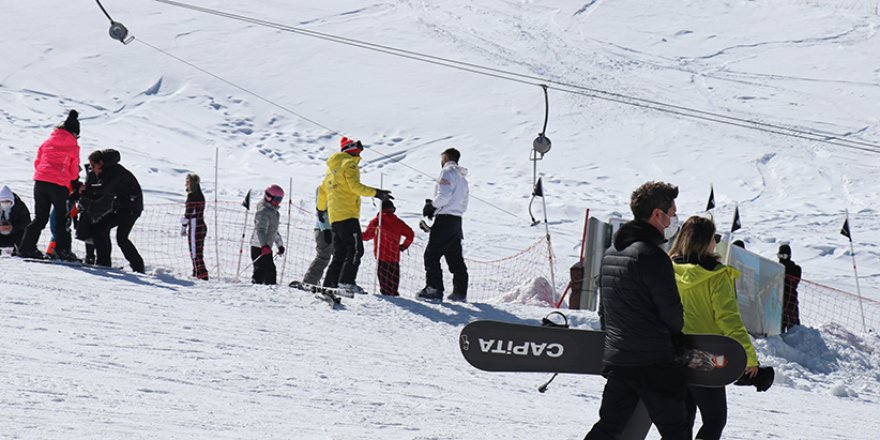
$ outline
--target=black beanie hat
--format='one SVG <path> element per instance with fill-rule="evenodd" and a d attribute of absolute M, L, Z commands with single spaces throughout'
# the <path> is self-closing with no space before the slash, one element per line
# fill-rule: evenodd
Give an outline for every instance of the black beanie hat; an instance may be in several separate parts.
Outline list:
<path fill-rule="evenodd" d="M 791 256 L 791 249 L 789 245 L 785 244 L 779 246 L 778 253 L 781 254 L 785 254 Z"/>
<path fill-rule="evenodd" d="M 386 199 L 382 201 L 381 207 L 382 211 L 391 209 L 392 210 L 396 209 L 393 203 L 390 199 Z"/>
<path fill-rule="evenodd" d="M 75 110 L 70 110 L 68 115 L 62 126 L 65 130 L 76 136 L 80 135 L 80 125 L 78 119 L 78 112 Z"/>

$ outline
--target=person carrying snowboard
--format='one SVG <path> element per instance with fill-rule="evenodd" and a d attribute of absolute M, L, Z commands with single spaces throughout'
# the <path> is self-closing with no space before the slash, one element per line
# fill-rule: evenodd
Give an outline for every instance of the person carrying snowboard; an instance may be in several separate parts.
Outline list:
<path fill-rule="evenodd" d="M 368 186 L 361 183 L 359 169 L 360 155 L 364 148 L 361 142 L 342 136 L 339 152 L 333 154 L 328 158 L 326 174 L 318 193 L 317 210 L 326 212 L 332 227 L 334 251 L 332 259 L 325 275 L 323 286 L 342 289 L 352 293 L 367 293 L 356 282 L 359 265 L 364 252 L 360 222 L 360 197 L 374 197 L 381 200 L 393 199 L 389 191 Z"/>
<path fill-rule="evenodd" d="M 187 195 L 184 214 L 181 218 L 181 236 L 187 237 L 193 268 L 192 274 L 198 279 L 208 280 L 208 272 L 205 265 L 203 253 L 207 227 L 204 220 L 205 198 L 200 186 L 200 177 L 194 173 L 186 175 L 185 184 Z"/>
<path fill-rule="evenodd" d="M 34 219 L 26 228 L 19 249 L 19 256 L 26 258 L 43 258 L 43 254 L 37 249 L 37 243 L 42 232 L 49 220 L 50 209 L 54 208 L 57 213 L 68 213 L 67 203 L 73 181 L 79 180 L 80 150 L 78 143 L 80 128 L 77 110 L 70 110 L 66 119 L 61 125 L 57 126 L 48 139 L 39 147 L 34 165 Z M 77 257 L 71 250 L 71 238 L 66 226 L 66 215 L 55 215 L 55 222 L 57 235 L 55 257 L 67 261 L 76 261 Z"/>
<path fill-rule="evenodd" d="M 86 191 L 95 194 L 95 199 L 91 201 L 88 211 L 91 222 L 91 232 L 96 254 L 96 265 L 110 267 L 112 248 L 110 237 L 111 230 L 116 227 L 116 242 L 134 272 L 145 273 L 145 268 L 143 259 L 129 236 L 136 222 L 143 211 L 143 195 L 141 187 L 135 176 L 120 163 L 121 154 L 115 149 L 93 151 L 88 158 L 91 169 L 95 174 L 96 179 Z"/>
<path fill-rule="evenodd" d="M 641 398 L 651 419 L 664 440 L 691 440 L 691 427 L 687 420 L 685 379 L 676 362 L 684 322 L 682 302 L 678 293 L 671 260 L 659 246 L 676 233 L 678 223 L 675 202 L 679 188 L 664 182 L 647 182 L 631 194 L 630 207 L 635 219 L 621 226 L 613 238 L 613 245 L 603 257 L 600 274 L 600 320 L 606 333 L 602 375 L 607 379 L 599 412 L 600 419 L 586 436 L 585 440 L 614 439 L 624 430 Z"/>
<path fill-rule="evenodd" d="M 284 190 L 279 186 L 274 184 L 265 189 L 263 201 L 257 206 L 254 219 L 254 229 L 251 240 L 251 256 L 253 264 L 252 284 L 276 285 L 276 268 L 272 252 L 273 242 L 277 247 L 277 255 L 283 255 L 285 251 L 283 240 L 279 231 L 280 219 L 279 209 L 284 196 Z"/>
<path fill-rule="evenodd" d="M 378 260 L 378 274 L 381 295 L 399 296 L 398 288 L 400 277 L 400 270 L 399 261 L 401 252 L 406 250 L 412 244 L 414 237 L 414 232 L 409 226 L 395 215 L 396 208 L 391 200 L 384 200 L 382 204 L 382 210 L 376 217 L 372 219 L 363 234 L 363 241 L 375 240 L 374 253 Z M 401 245 L 401 237 L 405 238 Z"/>
<path fill-rule="evenodd" d="M 715 237 L 716 227 L 711 219 L 700 216 L 692 216 L 684 222 L 669 252 L 672 258 L 676 281 L 684 310 L 684 334 L 717 334 L 736 339 L 745 349 L 747 357 L 746 376 L 754 378 L 758 372 L 758 362 L 756 352 L 742 319 L 737 301 L 734 281 L 741 274 L 735 268 L 721 264 L 715 252 L 716 242 Z M 692 427 L 698 407 L 703 423 L 695 438 L 703 440 L 719 440 L 727 420 L 726 391 L 724 387 L 716 388 L 688 386 L 687 406 L 689 419 Z"/>

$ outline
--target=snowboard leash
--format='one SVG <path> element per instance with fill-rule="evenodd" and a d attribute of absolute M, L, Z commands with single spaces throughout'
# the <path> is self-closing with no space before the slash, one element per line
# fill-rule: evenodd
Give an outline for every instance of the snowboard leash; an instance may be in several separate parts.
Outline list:
<path fill-rule="evenodd" d="M 567 316 L 561 312 L 557 311 L 554 311 L 549 313 L 542 318 L 541 327 L 565 328 L 570 328 Z M 542 394 L 546 392 L 549 386 L 555 379 L 558 375 L 558 373 L 554 373 L 548 381 L 538 387 L 538 391 Z M 554 315 L 560 316 L 563 321 L 562 323 L 557 322 L 552 319 Z"/>

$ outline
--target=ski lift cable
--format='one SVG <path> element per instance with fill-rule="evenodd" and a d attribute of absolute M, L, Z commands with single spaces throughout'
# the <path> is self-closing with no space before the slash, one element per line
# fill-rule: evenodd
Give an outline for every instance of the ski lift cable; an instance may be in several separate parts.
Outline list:
<path fill-rule="evenodd" d="M 253 96 L 267 103 L 306 121 L 326 130 L 332 134 L 338 135 L 340 132 L 303 115 L 287 107 L 246 88 L 224 78 L 158 47 L 147 42 L 142 39 L 138 39 L 137 41 L 154 50 L 191 67 L 224 83 Z"/>
<path fill-rule="evenodd" d="M 257 98 L 279 109 L 326 130 L 332 134 L 339 135 L 342 133 L 338 131 L 272 100 L 254 91 L 239 85 L 169 52 L 147 42 L 142 39 L 136 41 L 162 54 L 180 62 L 196 70 L 212 77 L 222 82 Z M 520 216 L 473 194 L 470 194 L 471 197 L 499 211 L 507 214 L 519 219 Z M 396 163 L 432 179 L 436 177 L 428 173 L 403 162 L 400 161 Z M 386 159 L 391 159 L 390 155 L 384 153 L 377 148 L 372 146 L 368 148 Z"/>
<path fill-rule="evenodd" d="M 660 109 L 645 104 L 635 103 L 631 103 L 632 106 L 661 111 L 689 118 L 750 129 L 761 131 L 767 133 L 796 138 L 811 141 L 824 143 L 850 149 L 859 150 L 872 153 L 880 153 L 880 145 L 868 144 L 871 147 L 865 146 L 853 145 L 845 143 L 848 140 L 839 138 L 831 138 L 811 133 L 805 133 L 794 131 L 786 127 L 772 128 L 756 127 L 735 121 L 719 119 L 711 116 L 703 115 L 696 115 L 674 110 Z M 572 90 L 566 90 L 550 87 L 554 90 L 600 99 L 605 99 L 587 92 Z"/>
<path fill-rule="evenodd" d="M 843 135 L 820 130 L 799 128 L 732 116 L 638 97 L 561 81 L 524 74 L 393 47 L 300 28 L 237 14 L 230 13 L 171 0 L 152 0 L 160 3 L 267 27 L 396 56 L 443 66 L 481 75 L 542 87 L 546 84 L 552 84 L 551 89 L 653 110 L 711 122 L 723 123 L 727 121 L 736 122 L 729 125 L 792 137 L 826 143 L 837 146 L 876 153 L 880 151 L 880 144 L 858 139 L 851 139 Z M 867 147 L 872 149 L 858 148 L 857 146 Z"/>
<path fill-rule="evenodd" d="M 340 134 L 339 132 L 319 122 L 261 95 L 254 91 L 243 87 L 237 84 L 192 63 L 169 52 L 147 42 L 142 39 L 136 41 L 154 50 L 178 61 L 203 73 L 244 92 L 266 103 L 276 107 L 301 119 L 309 122 L 333 134 Z"/>
<path fill-rule="evenodd" d="M 115 22 L 114 21 L 108 12 L 103 5 L 100 0 L 96 0 L 96 2 L 100 8 L 101 10 L 111 23 Z"/>

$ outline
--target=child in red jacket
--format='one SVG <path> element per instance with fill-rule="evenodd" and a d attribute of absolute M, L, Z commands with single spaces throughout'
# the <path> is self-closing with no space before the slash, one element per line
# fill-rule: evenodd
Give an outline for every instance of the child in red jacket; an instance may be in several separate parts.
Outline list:
<path fill-rule="evenodd" d="M 399 262 L 400 252 L 406 250 L 411 244 L 414 238 L 413 230 L 395 215 L 395 208 L 391 200 L 384 200 L 382 204 L 382 212 L 373 218 L 362 235 L 364 241 L 374 240 L 381 235 L 380 246 L 374 246 L 374 254 L 378 259 L 378 273 L 381 295 L 399 296 L 398 290 L 400 274 Z M 406 239 L 400 244 L 401 235 Z M 381 230 L 379 227 L 380 217 L 381 215 Z"/>

